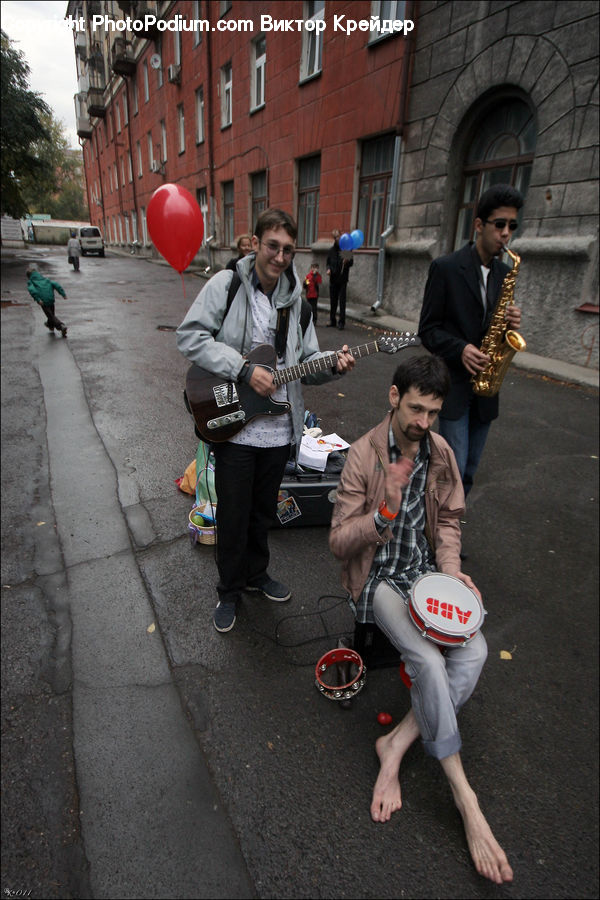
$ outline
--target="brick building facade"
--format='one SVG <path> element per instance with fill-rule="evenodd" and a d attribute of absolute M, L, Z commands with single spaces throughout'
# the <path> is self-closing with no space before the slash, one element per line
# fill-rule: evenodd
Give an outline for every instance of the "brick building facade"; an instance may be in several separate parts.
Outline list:
<path fill-rule="evenodd" d="M 513 243 L 523 257 L 516 293 L 524 312 L 523 329 L 530 351 L 598 369 L 598 8 L 596 3 L 502 2 L 385 2 L 378 0 L 281 0 L 274 2 L 73 2 L 67 12 L 83 26 L 74 34 L 80 89 L 76 99 L 92 221 L 102 227 L 109 244 L 134 245 L 141 253 L 153 253 L 144 215 L 153 192 L 166 181 L 183 185 L 197 198 L 205 216 L 205 236 L 213 238 L 197 257 L 214 267 L 229 259 L 236 236 L 251 229 L 259 210 L 274 204 L 292 211 L 299 222 L 298 271 L 307 271 L 313 258 L 324 266 L 332 229 L 363 229 L 366 244 L 355 255 L 348 297 L 416 322 L 430 259 L 469 240 L 474 204 L 487 184 L 506 179 L 523 189 L 525 204 Z M 125 25 L 127 17 L 144 23 L 143 30 L 106 24 L 92 30 L 94 14 Z M 145 14 L 165 23 L 180 23 L 180 30 L 159 30 Z M 205 25 L 186 31 L 193 19 Z"/>

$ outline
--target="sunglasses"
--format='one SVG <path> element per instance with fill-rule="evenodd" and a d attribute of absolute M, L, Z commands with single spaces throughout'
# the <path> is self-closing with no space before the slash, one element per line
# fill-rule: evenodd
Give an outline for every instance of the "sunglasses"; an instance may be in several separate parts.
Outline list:
<path fill-rule="evenodd" d="M 506 227 L 507 223 L 506 219 L 499 218 L 494 220 L 485 220 L 486 224 L 493 224 L 497 230 L 502 230 Z M 509 231 L 514 232 L 519 227 L 519 223 L 514 220 L 508 222 Z"/>

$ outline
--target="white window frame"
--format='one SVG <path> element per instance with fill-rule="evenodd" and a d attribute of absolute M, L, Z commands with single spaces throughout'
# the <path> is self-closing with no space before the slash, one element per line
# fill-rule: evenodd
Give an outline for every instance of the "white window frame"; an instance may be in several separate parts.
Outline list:
<path fill-rule="evenodd" d="M 232 62 L 230 61 L 221 68 L 221 128 L 225 128 L 232 125 Z"/>
<path fill-rule="evenodd" d="M 134 209 L 131 213 L 132 237 L 134 242 L 138 242 L 138 234 L 137 213 Z"/>
<path fill-rule="evenodd" d="M 132 158 L 131 153 L 128 149 L 127 154 L 128 162 L 128 166 L 129 182 L 131 183 L 133 180 L 133 173 Z"/>
<path fill-rule="evenodd" d="M 141 206 L 142 233 L 142 241 L 144 245 L 149 245 L 149 238 L 147 226 L 146 213 L 146 208 Z"/>
<path fill-rule="evenodd" d="M 120 106 L 119 102 L 116 102 L 115 105 L 116 111 L 117 133 L 121 134 L 121 121 Z"/>
<path fill-rule="evenodd" d="M 133 108 L 134 116 L 138 114 L 139 108 L 139 95 L 138 88 L 137 77 L 134 76 L 133 81 Z"/>
<path fill-rule="evenodd" d="M 152 136 L 151 132 L 148 132 L 147 135 L 148 157 L 148 166 L 151 172 L 153 168 L 154 158 Z"/>
<path fill-rule="evenodd" d="M 160 124 L 161 132 L 161 163 L 165 163 L 167 160 L 167 131 L 165 121 L 161 120 Z"/>
<path fill-rule="evenodd" d="M 203 86 L 196 90 L 195 95 L 196 123 L 196 144 L 203 143 L 205 139 L 204 124 L 204 110 L 205 112 Z"/>
<path fill-rule="evenodd" d="M 193 0 L 193 15 L 192 17 L 194 21 L 201 20 L 201 9 L 200 0 Z M 198 29 L 193 32 L 194 35 L 193 40 L 193 45 L 194 47 L 198 46 L 201 42 L 202 37 L 202 33 L 201 29 Z"/>
<path fill-rule="evenodd" d="M 143 174 L 143 159 L 142 155 L 141 142 L 137 140 L 136 144 L 137 148 L 138 160 L 138 177 L 142 178 Z"/>
<path fill-rule="evenodd" d="M 301 81 L 310 79 L 320 74 L 322 70 L 323 32 L 315 29 L 309 30 L 304 27 L 302 35 L 302 46 L 300 76 Z M 316 4 L 321 4 L 314 14 L 309 15 L 310 8 L 309 3 L 304 1 L 304 22 L 315 22 L 324 20 L 325 6 L 324 0 L 312 0 Z"/>
<path fill-rule="evenodd" d="M 185 153 L 185 122 L 184 105 L 180 103 L 177 108 L 178 122 L 178 138 L 179 154 Z"/>
<path fill-rule="evenodd" d="M 260 34 L 252 43 L 251 84 L 251 112 L 261 108 L 265 105 L 266 87 L 266 38 L 264 34 Z M 258 48 L 261 41 L 265 43 L 265 50 L 258 56 Z"/>
<path fill-rule="evenodd" d="M 148 104 L 150 97 L 149 79 L 148 66 L 146 60 L 143 63 L 143 71 L 144 93 L 144 102 Z"/>

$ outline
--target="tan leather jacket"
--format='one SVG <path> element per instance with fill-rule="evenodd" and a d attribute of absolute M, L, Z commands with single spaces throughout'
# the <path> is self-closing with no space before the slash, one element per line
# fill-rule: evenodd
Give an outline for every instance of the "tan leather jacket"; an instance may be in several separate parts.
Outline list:
<path fill-rule="evenodd" d="M 333 514 L 329 540 L 330 551 L 342 562 L 342 584 L 357 602 L 367 579 L 377 547 L 393 538 L 390 527 L 380 534 L 374 522 L 374 512 L 384 498 L 384 472 L 389 460 L 388 441 L 390 413 L 386 419 L 359 439 L 352 445 L 343 469 Z M 440 435 L 430 432 L 430 458 L 425 488 L 426 535 L 435 553 L 436 568 L 441 572 L 454 575 L 461 570 L 460 559 L 461 540 L 460 519 L 464 513 L 464 492 L 453 452 L 447 443 Z"/>

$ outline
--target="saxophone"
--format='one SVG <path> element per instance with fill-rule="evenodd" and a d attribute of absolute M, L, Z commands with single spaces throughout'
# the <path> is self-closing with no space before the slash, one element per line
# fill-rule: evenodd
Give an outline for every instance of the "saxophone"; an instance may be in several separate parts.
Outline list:
<path fill-rule="evenodd" d="M 491 397 L 496 395 L 500 389 L 502 382 L 515 353 L 526 349 L 526 342 L 518 332 L 507 328 L 505 317 L 505 308 L 514 303 L 514 288 L 520 265 L 520 257 L 506 247 L 506 251 L 513 262 L 513 269 L 507 273 L 503 282 L 501 294 L 488 329 L 483 340 L 480 350 L 491 358 L 484 370 L 471 377 L 474 391 L 477 395 Z"/>

